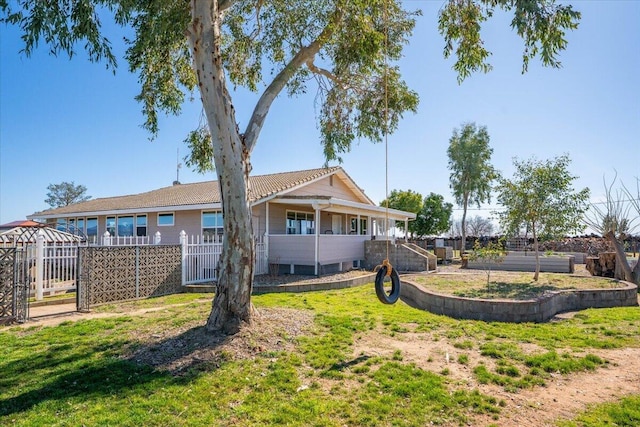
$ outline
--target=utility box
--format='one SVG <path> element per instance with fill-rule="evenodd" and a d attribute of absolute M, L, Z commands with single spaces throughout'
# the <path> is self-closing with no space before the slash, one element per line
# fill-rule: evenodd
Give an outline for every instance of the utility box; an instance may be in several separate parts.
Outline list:
<path fill-rule="evenodd" d="M 453 257 L 453 249 L 450 247 L 436 247 L 435 250 L 435 254 L 438 260 L 447 263 L 452 261 Z"/>

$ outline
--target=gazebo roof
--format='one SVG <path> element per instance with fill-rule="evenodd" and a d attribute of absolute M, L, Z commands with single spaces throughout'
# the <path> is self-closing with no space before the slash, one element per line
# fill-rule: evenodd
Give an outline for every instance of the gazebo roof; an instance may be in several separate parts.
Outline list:
<path fill-rule="evenodd" d="M 80 237 L 67 232 L 60 231 L 46 226 L 39 225 L 36 227 L 17 227 L 1 232 L 0 233 L 0 243 L 6 244 L 19 243 L 35 243 L 39 233 L 42 233 L 44 237 L 44 241 L 48 243 L 76 243 L 84 240 Z"/>

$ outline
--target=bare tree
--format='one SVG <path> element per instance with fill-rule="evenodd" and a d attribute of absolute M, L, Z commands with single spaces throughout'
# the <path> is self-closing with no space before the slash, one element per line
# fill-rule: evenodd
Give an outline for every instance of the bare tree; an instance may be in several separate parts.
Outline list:
<path fill-rule="evenodd" d="M 632 268 L 628 261 L 623 241 L 627 235 L 633 232 L 637 226 L 636 221 L 640 216 L 640 180 L 636 181 L 637 195 L 633 194 L 631 190 L 622 183 L 622 188 L 613 189 L 617 178 L 617 172 L 609 186 L 603 177 L 605 192 L 605 201 L 601 203 L 592 203 L 589 210 L 583 219 L 584 223 L 600 234 L 613 244 L 616 254 L 616 269 L 615 274 L 616 278 L 640 284 L 640 261 Z M 632 216 L 632 210 L 636 210 L 637 216 Z"/>
<path fill-rule="evenodd" d="M 467 234 L 471 236 L 478 237 L 488 236 L 492 235 L 494 230 L 494 226 L 490 219 L 475 215 L 477 216 L 472 217 L 467 220 Z"/>

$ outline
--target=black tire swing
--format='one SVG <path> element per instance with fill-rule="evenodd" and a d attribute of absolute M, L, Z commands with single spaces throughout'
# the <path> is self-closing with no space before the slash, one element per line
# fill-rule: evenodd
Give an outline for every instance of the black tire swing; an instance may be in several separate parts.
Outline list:
<path fill-rule="evenodd" d="M 378 269 L 375 281 L 375 288 L 378 299 L 384 304 L 394 304 L 399 299 L 400 293 L 400 282 L 397 270 L 393 268 L 386 258 Z M 390 278 L 392 286 L 388 294 L 384 287 L 384 281 L 386 277 Z"/>
<path fill-rule="evenodd" d="M 382 264 L 376 267 L 377 273 L 375 281 L 375 288 L 378 299 L 384 304 L 394 304 L 400 298 L 400 280 L 397 270 L 393 268 L 389 260 L 389 242 L 387 239 L 387 259 L 383 260 Z M 386 224 L 389 225 L 388 186 L 388 97 L 387 74 L 385 71 L 384 87 L 385 113 L 384 143 L 385 141 L 385 175 L 386 209 Z M 388 69 L 387 61 L 388 57 L 387 51 L 388 29 L 386 26 L 387 14 L 385 2 L 384 20 L 385 18 L 385 40 L 384 51 L 385 69 Z M 387 277 L 389 277 L 391 284 L 391 289 L 389 293 L 385 289 L 384 284 Z"/>

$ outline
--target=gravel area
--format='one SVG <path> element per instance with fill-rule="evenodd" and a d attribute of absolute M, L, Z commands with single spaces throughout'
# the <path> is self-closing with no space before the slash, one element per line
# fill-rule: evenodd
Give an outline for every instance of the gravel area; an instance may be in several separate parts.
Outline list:
<path fill-rule="evenodd" d="M 370 274 L 371 272 L 364 270 L 352 270 L 350 271 L 319 276 L 307 275 L 291 275 L 287 274 L 281 275 L 260 275 L 255 277 L 254 282 L 254 286 L 269 286 L 291 284 L 303 284 L 326 283 L 335 282 L 354 278 Z"/>

